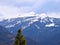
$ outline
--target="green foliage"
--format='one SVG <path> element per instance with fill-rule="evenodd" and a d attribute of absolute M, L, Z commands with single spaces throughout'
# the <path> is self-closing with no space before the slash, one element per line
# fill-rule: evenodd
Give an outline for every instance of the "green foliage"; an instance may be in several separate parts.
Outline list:
<path fill-rule="evenodd" d="M 14 45 L 26 45 L 26 42 L 22 34 L 21 29 L 19 29 L 15 39 L 15 41 Z"/>

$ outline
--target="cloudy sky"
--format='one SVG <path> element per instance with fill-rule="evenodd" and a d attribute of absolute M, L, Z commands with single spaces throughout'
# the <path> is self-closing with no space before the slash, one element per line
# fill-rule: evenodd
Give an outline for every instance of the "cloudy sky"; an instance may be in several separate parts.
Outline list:
<path fill-rule="evenodd" d="M 9 18 L 11 18 L 21 16 L 28 16 L 32 15 L 35 16 L 33 15 L 39 14 L 39 15 L 43 13 L 43 14 L 48 15 L 51 17 L 55 17 L 53 16 L 58 17 L 60 18 L 60 0 L 0 0 L 0 19 Z"/>

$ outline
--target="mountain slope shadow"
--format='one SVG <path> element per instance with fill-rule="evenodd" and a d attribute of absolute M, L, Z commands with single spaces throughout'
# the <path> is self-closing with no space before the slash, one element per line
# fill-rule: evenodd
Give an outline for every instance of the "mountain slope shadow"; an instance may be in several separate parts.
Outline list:
<path fill-rule="evenodd" d="M 10 33 L 7 31 L 7 29 L 1 26 L 0 27 L 0 45 L 13 45 L 14 36 Z"/>

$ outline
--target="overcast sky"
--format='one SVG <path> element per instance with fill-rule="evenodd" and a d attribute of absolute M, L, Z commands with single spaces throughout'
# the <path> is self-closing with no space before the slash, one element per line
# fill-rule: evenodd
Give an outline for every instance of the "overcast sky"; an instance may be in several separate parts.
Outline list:
<path fill-rule="evenodd" d="M 26 16 L 29 16 L 29 15 L 36 15 L 36 14 L 39 14 L 39 15 L 43 13 L 50 16 L 52 16 L 52 15 L 56 17 L 60 17 L 60 0 L 0 0 L 0 19 L 3 19 L 3 18 L 11 18 L 11 17 L 17 17 L 23 15 L 24 16 L 24 13 Z M 26 14 L 25 13 L 26 13 Z M 30 14 L 31 13 L 31 14 Z"/>

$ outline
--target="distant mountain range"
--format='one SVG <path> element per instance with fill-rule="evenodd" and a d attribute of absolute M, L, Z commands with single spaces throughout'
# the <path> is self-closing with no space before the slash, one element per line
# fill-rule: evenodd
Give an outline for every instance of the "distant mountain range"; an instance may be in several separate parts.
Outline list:
<path fill-rule="evenodd" d="M 31 42 L 30 44 L 33 45 L 33 44 L 35 45 L 60 45 L 60 18 L 48 17 L 49 16 L 42 18 L 40 16 L 20 17 L 19 18 L 6 19 L 6 20 L 0 21 L 0 25 L 6 28 L 7 30 L 6 32 L 8 31 L 8 32 L 10 32 L 11 34 L 16 35 L 18 29 L 21 28 L 22 29 L 22 32 L 25 37 L 29 37 L 26 40 L 29 39 L 29 41 L 26 42 L 29 42 L 30 41 Z M 30 39 L 32 40 L 30 41 Z M 33 42 L 33 44 L 31 44 Z M 34 44 L 35 42 L 36 44 Z M 28 44 L 28 43 L 27 43 Z"/>

